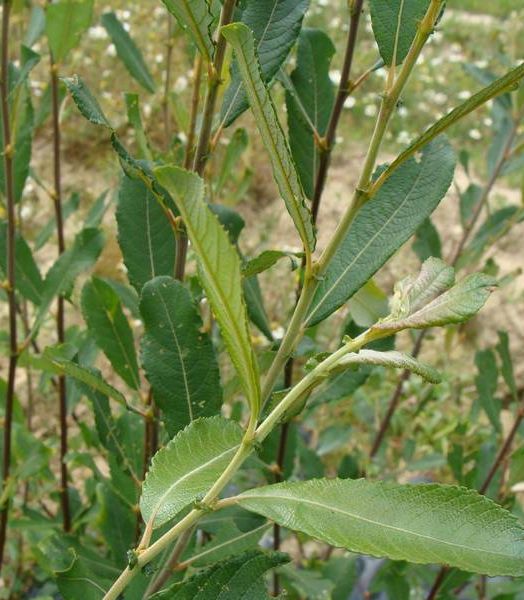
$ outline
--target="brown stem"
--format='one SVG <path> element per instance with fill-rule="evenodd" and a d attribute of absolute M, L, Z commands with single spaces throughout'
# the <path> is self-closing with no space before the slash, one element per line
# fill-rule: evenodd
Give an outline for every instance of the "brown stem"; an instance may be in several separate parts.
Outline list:
<path fill-rule="evenodd" d="M 187 139 L 184 166 L 186 169 L 190 169 L 192 162 L 197 119 L 200 97 L 200 91 L 202 71 L 202 57 L 198 54 L 194 63 L 194 84 L 191 105 L 190 124 Z"/>
<path fill-rule="evenodd" d="M 62 209 L 61 164 L 61 135 L 59 117 L 59 91 L 58 68 L 51 55 L 51 63 L 50 67 L 51 77 L 52 108 L 53 146 L 53 164 L 54 186 L 53 197 L 58 243 L 58 255 L 62 255 L 65 250 L 64 227 Z M 68 448 L 67 399 L 66 379 L 64 375 L 59 375 L 58 380 L 60 438 L 60 465 L 61 487 L 60 491 L 63 528 L 67 533 L 71 528 L 71 519 L 68 486 L 68 470 L 66 460 Z M 57 301 L 57 311 L 56 322 L 58 343 L 62 345 L 65 341 L 65 303 L 63 295 L 59 295 Z"/>
<path fill-rule="evenodd" d="M 314 221 L 316 221 L 330 163 L 331 154 L 335 140 L 336 132 L 345 101 L 350 93 L 350 76 L 357 36 L 360 18 L 362 11 L 363 0 L 353 0 L 350 5 L 350 23 L 344 59 L 339 86 L 335 102 L 330 117 L 325 136 L 325 147 L 320 155 L 319 166 L 316 178 L 315 186 L 311 209 Z"/>
<path fill-rule="evenodd" d="M 10 352 L 8 370 L 8 377 L 5 402 L 3 454 L 2 464 L 3 472 L 2 488 L 4 492 L 9 484 L 11 460 L 12 427 L 16 372 L 18 357 L 17 326 L 15 290 L 15 232 L 16 222 L 13 171 L 13 150 L 11 138 L 9 106 L 8 94 L 9 40 L 9 24 L 11 8 L 11 0 L 3 0 L 0 80 L 1 111 L 3 128 L 5 193 L 7 213 L 7 282 L 6 291 L 8 299 L 9 315 L 9 346 Z M 0 508 L 0 571 L 3 566 L 7 527 L 9 515 L 10 501 L 8 494 L 4 503 Z"/>

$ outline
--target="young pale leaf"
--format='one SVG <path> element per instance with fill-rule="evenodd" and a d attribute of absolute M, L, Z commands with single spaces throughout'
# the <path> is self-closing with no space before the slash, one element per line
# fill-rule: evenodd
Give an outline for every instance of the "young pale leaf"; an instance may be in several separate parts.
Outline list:
<path fill-rule="evenodd" d="M 201 55 L 207 62 L 211 62 L 214 54 L 214 44 L 212 40 L 212 32 L 213 16 L 210 9 L 210 5 L 208 0 L 162 0 L 168 10 L 177 20 L 180 25 L 185 31 L 189 32 Z"/>
<path fill-rule="evenodd" d="M 430 297 L 423 291 L 410 303 L 410 297 L 408 293 L 406 303 L 395 309 L 395 313 L 383 321 L 374 326 L 375 330 L 393 333 L 404 329 L 413 328 L 418 329 L 464 322 L 476 314 L 484 305 L 496 283 L 493 278 L 482 273 L 476 273 L 468 276 L 445 292 L 438 295 L 426 304 L 422 303 Z"/>
<path fill-rule="evenodd" d="M 172 275 L 174 270 L 176 251 L 176 245 L 173 231 L 165 213 L 152 193 L 142 181 L 125 176 L 119 188 L 118 203 L 116 214 L 118 229 L 118 240 L 130 282 L 139 293 L 144 284 L 155 277 L 163 275 Z"/>
<path fill-rule="evenodd" d="M 145 327 L 145 334 L 142 339 L 141 354 L 142 363 L 153 390 L 155 402 L 163 411 L 170 434 L 176 433 L 198 417 L 210 416 L 219 413 L 222 399 L 219 370 L 213 346 L 208 335 L 202 332 L 203 325 L 198 311 L 188 290 L 180 283 L 169 277 L 157 277 L 143 287 L 140 308 Z"/>
<path fill-rule="evenodd" d="M 248 95 L 253 113 L 262 138 L 270 157 L 274 176 L 288 211 L 294 222 L 305 248 L 310 251 L 314 251 L 315 243 L 315 233 L 310 212 L 306 204 L 304 193 L 295 168 L 286 139 L 279 122 L 276 111 L 269 93 L 261 77 L 260 68 L 256 54 L 253 35 L 247 26 L 241 23 L 234 23 L 223 28 L 221 32 L 234 48 L 238 66 Z"/>
<path fill-rule="evenodd" d="M 411 356 L 397 351 L 389 351 L 381 352 L 373 350 L 362 350 L 358 353 L 350 353 L 343 357 L 335 366 L 333 370 L 336 371 L 362 365 L 370 365 L 397 368 L 400 369 L 407 369 L 420 376 L 429 382 L 434 383 L 440 383 L 441 377 L 439 373 L 429 365 L 420 362 Z"/>
<path fill-rule="evenodd" d="M 266 553 L 259 551 L 250 551 L 218 564 L 193 576 L 188 579 L 152 596 L 150 600 L 261 600 L 268 597 L 262 577 L 269 570 L 290 561 L 286 554 L 274 552 Z"/>
<path fill-rule="evenodd" d="M 370 9 L 373 32 L 382 58 L 387 66 L 396 65 L 402 63 L 407 54 L 415 36 L 420 22 L 424 16 L 431 0 L 370 0 Z"/>
<path fill-rule="evenodd" d="M 154 456 L 144 482 L 140 502 L 141 513 L 146 523 L 153 519 L 154 527 L 158 527 L 170 520 L 180 511 L 207 491 L 221 474 L 233 457 L 239 446 L 242 436 L 242 430 L 235 422 L 218 417 L 196 419 L 179 433 Z"/>
<path fill-rule="evenodd" d="M 36 305 L 40 303 L 44 284 L 41 275 L 30 248 L 20 232 L 17 231 L 15 239 L 15 274 L 16 288 L 22 296 Z M 7 267 L 6 254 L 7 245 L 6 241 L 7 235 L 7 223 L 3 220 L 0 224 L 0 272 L 5 276 Z"/>
<path fill-rule="evenodd" d="M 468 571 L 490 575 L 524 576 L 524 529 L 513 515 L 477 492 L 463 488 L 433 484 L 406 485 L 362 480 L 319 479 L 303 482 L 277 484 L 247 491 L 236 497 L 240 506 L 263 515 L 285 527 L 305 533 L 334 546 L 344 547 L 351 551 L 417 563 L 441 563 Z"/>
<path fill-rule="evenodd" d="M 260 64 L 260 74 L 264 83 L 269 83 L 276 74 L 284 62 L 299 35 L 304 15 L 309 5 L 309 0 L 248 0 L 240 21 L 252 31 Z M 249 106 L 252 102 L 242 83 L 243 77 L 237 63 L 233 61 L 231 71 L 231 82 L 224 95 L 224 99 L 221 111 L 221 121 L 224 121 L 226 127 L 232 124 Z"/>
<path fill-rule="evenodd" d="M 138 367 L 132 331 L 122 309 L 120 298 L 110 285 L 98 278 L 94 277 L 83 286 L 81 302 L 82 312 L 89 330 L 92 334 L 97 344 L 103 351 L 109 360 L 116 373 L 133 389 L 138 390 L 140 386 Z"/>
<path fill-rule="evenodd" d="M 49 4 L 46 9 L 46 32 L 49 44 L 53 57 L 56 62 L 63 62 L 69 52 L 79 44 L 81 36 L 90 26 L 92 19 L 94 0 L 62 0 Z"/>
<path fill-rule="evenodd" d="M 104 237 L 100 229 L 82 229 L 77 235 L 72 246 L 63 253 L 50 269 L 45 278 L 42 297 L 31 333 L 35 333 L 48 313 L 49 308 L 55 297 L 67 291 L 79 274 L 84 272 L 95 263 L 103 248 L 104 242 Z"/>
<path fill-rule="evenodd" d="M 327 317 L 353 296 L 409 237 L 413 235 L 421 224 L 433 211 L 445 195 L 452 181 L 455 165 L 455 155 L 446 138 L 439 138 L 424 148 L 420 160 L 410 159 L 387 180 L 374 197 L 361 208 L 340 247 L 319 284 L 307 320 L 310 327 Z"/>
<path fill-rule="evenodd" d="M 228 235 L 204 200 L 204 182 L 198 175 L 176 167 L 166 166 L 154 169 L 159 183 L 167 189 L 177 205 L 186 227 L 189 239 L 198 259 L 199 276 L 221 330 L 228 352 L 237 371 L 245 393 L 253 413 L 258 414 L 260 402 L 260 388 L 257 362 L 251 347 L 246 310 L 242 294 L 241 271 L 240 260 L 236 249 L 231 245 Z"/>
<path fill-rule="evenodd" d="M 71 94 L 72 98 L 81 114 L 89 121 L 94 124 L 103 126 L 110 129 L 112 128 L 107 118 L 103 112 L 98 102 L 84 82 L 77 74 L 70 78 L 62 78 L 62 80 Z"/>
<path fill-rule="evenodd" d="M 320 154 L 320 150 L 315 138 L 317 133 L 320 137 L 325 135 L 334 99 L 334 87 L 329 75 L 330 62 L 335 52 L 334 44 L 323 31 L 315 29 L 304 29 L 300 32 L 297 54 L 297 65 L 290 77 L 290 86 L 286 85 L 286 103 L 288 118 L 288 130 L 290 147 L 306 196 L 311 199 L 313 195 Z"/>
<path fill-rule="evenodd" d="M 115 13 L 111 12 L 102 15 L 101 22 L 108 33 L 116 49 L 118 55 L 133 78 L 149 92 L 154 93 L 155 89 L 155 83 L 139 49 L 134 42 L 126 30 L 118 19 Z"/>

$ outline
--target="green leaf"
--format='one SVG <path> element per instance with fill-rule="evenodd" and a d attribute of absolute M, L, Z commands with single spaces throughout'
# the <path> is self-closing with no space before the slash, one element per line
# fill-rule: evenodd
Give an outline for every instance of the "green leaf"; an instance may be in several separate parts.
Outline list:
<path fill-rule="evenodd" d="M 18 93 L 12 93 L 10 100 L 11 131 L 14 148 L 13 157 L 13 182 L 14 196 L 17 203 L 21 200 L 24 188 L 29 172 L 32 150 L 32 143 L 34 119 L 34 112 L 29 88 L 26 82 L 19 86 Z M 0 188 L 3 192 L 5 185 L 4 163 L 3 158 L 0 162 Z M 2 121 L 0 119 L 0 132 L 2 136 L 0 140 L 0 155 L 4 155 L 4 149 Z M 20 72 L 11 73 L 11 77 L 20 76 Z"/>
<path fill-rule="evenodd" d="M 446 138 L 440 138 L 424 148 L 420 160 L 410 159 L 387 180 L 374 197 L 360 209 L 343 241 L 318 286 L 307 320 L 309 326 L 316 324 L 330 315 L 344 303 L 371 278 L 374 274 L 409 237 L 413 235 L 426 218 L 430 215 L 445 195 L 452 181 L 455 165 L 455 155 Z"/>
<path fill-rule="evenodd" d="M 289 561 L 286 554 L 274 552 L 266 553 L 259 551 L 251 551 L 229 559 L 195 575 L 185 581 L 152 596 L 150 600 L 265 600 L 269 598 L 262 577 L 266 572 Z"/>
<path fill-rule="evenodd" d="M 518 400 L 518 393 L 509 344 L 509 337 L 507 331 L 498 331 L 498 335 L 499 341 L 496 348 L 501 360 L 501 373 L 511 393 L 512 397 L 515 402 Z"/>
<path fill-rule="evenodd" d="M 72 98 L 80 112 L 87 120 L 96 125 L 100 125 L 105 127 L 111 129 L 111 125 L 102 110 L 98 102 L 84 82 L 77 74 L 70 78 L 62 78 L 62 80 L 71 94 Z"/>
<path fill-rule="evenodd" d="M 152 155 L 142 121 L 140 110 L 140 104 L 139 95 L 134 93 L 125 93 L 124 95 L 129 123 L 134 130 L 137 144 L 142 158 L 151 161 L 153 160 Z"/>
<path fill-rule="evenodd" d="M 154 456 L 143 485 L 140 506 L 143 518 L 146 523 L 153 519 L 154 527 L 159 527 L 174 517 L 178 513 L 210 488 L 229 463 L 239 447 L 242 436 L 242 430 L 235 422 L 218 417 L 196 419 L 182 430 L 163 448 Z"/>
<path fill-rule="evenodd" d="M 228 235 L 204 201 L 204 184 L 202 179 L 197 175 L 176 167 L 166 166 L 153 170 L 160 184 L 166 188 L 175 201 L 182 217 L 192 246 L 197 256 L 199 277 L 220 327 L 226 347 L 238 374 L 253 414 L 258 414 L 260 399 L 260 389 L 258 367 L 251 347 L 246 310 L 242 294 L 240 259 L 236 250 L 231 244 Z"/>
<path fill-rule="evenodd" d="M 242 275 L 247 278 L 267 270 L 276 264 L 280 259 L 288 257 L 291 260 L 292 270 L 296 269 L 298 265 L 296 258 L 300 258 L 304 255 L 302 253 L 274 250 L 268 250 L 261 253 L 261 254 L 245 263 L 242 269 Z"/>
<path fill-rule="evenodd" d="M 283 483 L 246 491 L 237 497 L 238 504 L 277 522 L 282 526 L 305 533 L 332 545 L 344 547 L 351 551 L 417 563 L 441 563 L 468 571 L 490 575 L 522 576 L 524 572 L 524 529 L 515 517 L 490 500 L 472 490 L 450 486 L 431 484 L 408 485 L 360 480 L 320 479 L 305 482 Z"/>
<path fill-rule="evenodd" d="M 138 390 L 140 386 L 138 367 L 132 331 L 122 309 L 120 298 L 110 285 L 98 278 L 94 277 L 83 286 L 81 301 L 82 312 L 87 325 L 97 344 L 104 352 L 116 373 L 133 389 Z"/>
<path fill-rule="evenodd" d="M 266 523 L 248 531 L 243 531 L 238 528 L 234 522 L 234 518 L 220 527 L 212 541 L 205 545 L 198 553 L 190 557 L 191 565 L 198 567 L 207 566 L 235 555 L 252 549 L 256 547 L 264 534 L 270 529 L 271 525 Z"/>
<path fill-rule="evenodd" d="M 55 297 L 66 292 L 73 283 L 78 275 L 86 271 L 95 263 L 103 248 L 104 242 L 104 237 L 101 231 L 97 229 L 88 228 L 80 231 L 75 238 L 73 245 L 61 255 L 48 272 L 45 279 L 42 297 L 32 330 L 31 334 L 34 334 L 48 314 L 49 308 Z"/>
<path fill-rule="evenodd" d="M 333 371 L 336 372 L 342 369 L 353 368 L 360 365 L 370 365 L 396 368 L 409 370 L 419 375 L 427 381 L 433 383 L 440 383 L 441 377 L 439 373 L 429 365 L 420 362 L 413 357 L 403 353 L 395 351 L 388 351 L 382 352 L 364 349 L 357 353 L 350 353 L 346 355 L 334 366 Z"/>
<path fill-rule="evenodd" d="M 119 495 L 116 494 L 107 483 L 100 483 L 97 487 L 96 492 L 99 511 L 97 516 L 96 523 L 102 535 L 107 541 L 114 563 L 120 568 L 125 568 L 127 564 L 126 554 L 129 549 L 133 548 L 135 541 L 135 536 L 136 516 L 128 505 L 123 502 Z"/>
<path fill-rule="evenodd" d="M 415 37 L 420 22 L 424 16 L 430 4 L 430 0 L 370 0 L 370 9 L 373 32 L 382 58 L 387 66 L 397 65 L 403 62 Z"/>
<path fill-rule="evenodd" d="M 288 131 L 290 147 L 306 196 L 312 200 L 320 156 L 320 151 L 314 135 L 316 133 L 321 137 L 325 135 L 334 100 L 334 87 L 329 76 L 330 63 L 335 52 L 335 48 L 331 40 L 323 31 L 315 29 L 303 29 L 299 37 L 296 67 L 290 77 L 290 86 L 286 85 L 286 103 L 288 118 Z"/>
<path fill-rule="evenodd" d="M 41 275 L 30 248 L 21 234 L 17 230 L 15 240 L 15 275 L 16 289 L 22 296 L 37 306 L 40 302 L 42 297 L 43 285 L 43 281 Z M 5 277 L 7 266 L 6 260 L 7 238 L 7 223 L 3 220 L 0 224 L 0 271 Z"/>
<path fill-rule="evenodd" d="M 212 30 L 213 18 L 208 0 L 162 0 L 162 1 L 171 14 L 176 18 L 179 24 L 184 30 L 190 34 L 200 53 L 207 62 L 211 62 L 214 54 L 214 44 L 212 40 Z"/>
<path fill-rule="evenodd" d="M 499 401 L 494 397 L 497 390 L 498 376 L 498 369 L 494 352 L 490 349 L 485 350 L 477 351 L 475 355 L 475 363 L 478 370 L 478 374 L 475 378 L 475 383 L 477 391 L 479 404 L 484 410 L 495 430 L 501 432 L 500 411 L 502 407 Z"/>
<path fill-rule="evenodd" d="M 406 278 L 396 288 L 395 298 L 392 303 L 392 311 L 390 316 L 375 325 L 373 329 L 377 331 L 394 332 L 410 328 L 425 328 L 463 322 L 475 315 L 484 305 L 496 283 L 494 279 L 482 273 L 471 274 L 458 283 L 454 285 L 454 270 L 439 259 L 429 258 L 422 266 L 420 274 L 416 279 Z"/>
<path fill-rule="evenodd" d="M 96 372 L 71 361 L 63 357 L 52 346 L 45 349 L 42 358 L 37 360 L 36 364 L 44 369 L 54 373 L 67 375 L 83 383 L 93 389 L 112 398 L 122 405 L 126 406 L 127 402 L 124 396 L 115 388 L 109 384 Z"/>
<path fill-rule="evenodd" d="M 79 44 L 81 36 L 91 26 L 94 0 L 61 0 L 48 5 L 46 9 L 46 32 L 49 44 L 54 60 L 59 63 L 64 62 L 69 52 Z"/>
<path fill-rule="evenodd" d="M 260 75 L 264 83 L 269 83 L 278 72 L 296 41 L 300 31 L 304 15 L 309 5 L 309 0 L 247 0 L 245 8 L 242 12 L 241 21 L 253 34 L 257 53 L 260 64 Z M 220 116 L 226 127 L 232 124 L 253 102 L 242 84 L 243 78 L 237 62 L 233 62 L 231 69 L 231 82 L 225 93 Z"/>
<path fill-rule="evenodd" d="M 421 262 L 422 262 L 431 257 L 441 258 L 442 254 L 441 240 L 437 229 L 430 218 L 428 216 L 419 227 L 416 232 L 412 248 Z"/>
<path fill-rule="evenodd" d="M 460 194 L 460 214 L 462 226 L 465 228 L 468 226 L 482 196 L 483 191 L 481 187 L 475 184 L 470 184 L 463 193 Z"/>
<path fill-rule="evenodd" d="M 54 216 L 49 219 L 39 232 L 35 240 L 34 245 L 35 250 L 38 250 L 42 248 L 54 233 L 56 229 L 56 221 Z M 80 195 L 74 192 L 69 199 L 62 205 L 62 217 L 64 222 L 78 209 L 80 202 Z"/>
<path fill-rule="evenodd" d="M 513 90 L 524 76 L 524 62 L 514 69 L 488 86 L 482 89 L 440 119 L 404 150 L 387 168 L 373 185 L 379 187 L 405 162 L 428 143 L 436 138 L 456 122 L 475 110 L 482 105 L 501 94 Z"/>
<path fill-rule="evenodd" d="M 215 184 L 215 195 L 220 196 L 224 186 L 228 180 L 238 171 L 238 166 L 241 156 L 248 147 L 248 135 L 245 129 L 239 128 L 234 132 L 225 152 Z"/>
<path fill-rule="evenodd" d="M 172 435 L 199 417 L 211 416 L 220 412 L 222 397 L 219 369 L 212 343 L 208 335 L 202 332 L 202 320 L 189 291 L 179 282 L 169 277 L 157 277 L 143 287 L 140 308 L 146 332 L 142 339 L 141 358 L 146 375 L 152 386 L 155 403 L 160 407 L 164 414 L 168 431 Z"/>
<path fill-rule="evenodd" d="M 255 52 L 255 46 L 253 35 L 247 26 L 241 23 L 235 23 L 222 28 L 222 34 L 232 44 L 251 105 L 252 110 L 263 141 L 269 154 L 272 165 L 274 177 L 283 199 L 296 227 L 305 248 L 310 251 L 314 250 L 316 239 L 310 211 L 306 204 L 304 193 L 293 162 L 287 142 L 278 119 L 277 114 L 269 93 L 261 77 L 260 67 Z"/>
<path fill-rule="evenodd" d="M 118 19 L 115 13 L 111 12 L 102 15 L 101 22 L 109 35 L 116 49 L 117 54 L 124 64 L 131 76 L 143 87 L 149 92 L 154 93 L 155 89 L 155 83 L 140 51 L 129 34 Z"/>
<path fill-rule="evenodd" d="M 249 318 L 256 327 L 272 342 L 273 336 L 264 304 L 259 282 L 257 276 L 253 276 L 248 278 L 244 278 L 242 282 L 242 288 L 246 304 L 247 311 Z"/>
<path fill-rule="evenodd" d="M 157 276 L 173 274 L 176 254 L 176 245 L 173 230 L 164 211 L 153 194 L 142 181 L 124 176 L 119 189 L 118 204 L 116 214 L 118 229 L 118 239 L 130 282 L 139 293 L 145 283 Z"/>

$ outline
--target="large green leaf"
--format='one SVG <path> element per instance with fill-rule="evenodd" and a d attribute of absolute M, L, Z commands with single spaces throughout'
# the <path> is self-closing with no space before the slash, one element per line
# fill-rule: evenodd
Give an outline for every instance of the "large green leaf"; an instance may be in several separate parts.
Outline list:
<path fill-rule="evenodd" d="M 320 479 L 305 482 L 283 483 L 246 491 L 237 497 L 237 502 L 243 507 L 263 515 L 290 529 L 303 532 L 334 546 L 341 546 L 355 552 L 417 563 L 442 563 L 468 571 L 490 575 L 524 576 L 524 528 L 515 517 L 490 500 L 474 491 L 463 488 L 432 484 L 408 485 L 360 480 Z"/>
<path fill-rule="evenodd" d="M 98 345 L 106 355 L 115 371 L 130 387 L 136 390 L 140 389 L 140 380 L 133 336 L 132 332 L 126 317 L 123 312 L 120 298 L 110 285 L 101 279 L 94 277 L 84 285 L 81 298 L 82 312 L 88 327 Z"/>
<path fill-rule="evenodd" d="M 66 292 L 73 283 L 78 275 L 86 271 L 95 263 L 103 248 L 104 236 L 99 229 L 87 228 L 80 231 L 75 238 L 72 246 L 63 253 L 50 269 L 46 275 L 42 297 L 32 330 L 34 334 L 48 314 L 49 308 L 55 297 Z"/>
<path fill-rule="evenodd" d="M 211 62 L 214 52 L 214 45 L 212 39 L 212 30 L 213 18 L 208 0 L 162 0 L 166 7 L 174 16 L 182 28 L 190 34 L 199 51 L 207 62 Z"/>
<path fill-rule="evenodd" d="M 247 0 L 240 21 L 247 26 L 253 33 L 256 50 L 260 64 L 260 73 L 263 81 L 268 84 L 276 74 L 284 62 L 299 35 L 303 18 L 309 4 L 309 0 Z M 221 118 L 227 127 L 234 122 L 249 106 L 252 102 L 243 85 L 239 65 L 233 61 L 231 72 L 231 82 L 225 93 L 221 113 Z"/>
<path fill-rule="evenodd" d="M 272 552 L 250 551 L 220 563 L 191 577 L 187 580 L 152 596 L 150 600 L 265 600 L 269 598 L 262 577 L 266 572 L 289 561 L 287 554 Z"/>
<path fill-rule="evenodd" d="M 56 62 L 63 62 L 69 52 L 79 44 L 81 36 L 90 26 L 92 19 L 94 0 L 62 0 L 49 4 L 46 9 L 46 32 L 49 44 L 53 57 Z"/>
<path fill-rule="evenodd" d="M 118 230 L 118 240 L 122 252 L 130 283 L 140 292 L 144 284 L 155 277 L 163 275 L 172 275 L 174 270 L 176 251 L 176 245 L 173 230 L 164 211 L 152 193 L 142 181 L 124 176 L 119 191 L 118 205 L 116 215 Z"/>
<path fill-rule="evenodd" d="M 40 304 L 43 288 L 43 281 L 41 275 L 30 248 L 21 234 L 17 230 L 15 241 L 15 279 L 17 291 L 25 298 L 29 300 L 36 305 Z M 0 224 L 0 273 L 6 274 L 7 265 L 6 261 L 7 235 L 7 223 L 3 220 Z"/>
<path fill-rule="evenodd" d="M 169 432 L 173 434 L 183 428 L 196 418 L 210 416 L 219 413 L 222 399 L 219 370 L 213 346 L 208 335 L 202 332 L 202 320 L 189 291 L 180 283 L 169 277 L 157 277 L 143 287 L 140 308 L 145 327 L 145 334 L 142 340 L 141 358 L 146 375 L 152 386 L 155 402 L 163 411 Z"/>
<path fill-rule="evenodd" d="M 329 75 L 330 62 L 335 52 L 334 44 L 323 31 L 315 29 L 303 29 L 299 37 L 296 67 L 290 77 L 290 86 L 286 86 L 286 103 L 288 118 L 289 143 L 306 196 L 311 199 L 313 195 L 320 154 L 319 148 L 315 138 L 315 132 L 321 137 L 325 135 L 334 99 L 334 87 Z"/>
<path fill-rule="evenodd" d="M 308 325 L 313 325 L 323 320 L 343 304 L 371 278 L 374 274 L 409 237 L 414 234 L 423 221 L 430 215 L 447 192 L 453 177 L 455 165 L 455 154 L 445 138 L 439 138 L 425 148 L 419 160 L 410 159 L 390 177 L 371 200 L 359 211 L 348 232 L 319 284 L 307 319 Z"/>
<path fill-rule="evenodd" d="M 100 21 L 107 31 L 116 49 L 118 55 L 133 78 L 149 92 L 154 93 L 155 89 L 155 83 L 140 51 L 129 34 L 118 19 L 115 13 L 111 12 L 103 14 Z"/>
<path fill-rule="evenodd" d="M 424 16 L 431 0 L 370 0 L 370 8 L 373 31 L 382 58 L 387 66 L 402 63 L 416 34 L 420 22 Z"/>
<path fill-rule="evenodd" d="M 189 239 L 198 259 L 199 276 L 221 330 L 229 354 L 238 374 L 252 411 L 258 413 L 260 401 L 260 389 L 258 368 L 251 345 L 246 310 L 242 294 L 241 271 L 240 259 L 236 250 L 231 244 L 228 235 L 204 200 L 204 182 L 198 175 L 176 167 L 166 166 L 154 170 L 160 184 L 168 190 L 177 205 L 186 227 Z"/>
<path fill-rule="evenodd" d="M 261 77 L 260 67 L 255 52 L 255 47 L 253 35 L 247 26 L 241 23 L 235 23 L 222 28 L 223 35 L 233 46 L 242 78 L 244 82 L 254 116 L 262 138 L 270 157 L 274 176 L 283 199 L 297 229 L 305 248 L 313 251 L 315 246 L 315 234 L 310 212 L 306 204 L 304 193 L 294 165 L 286 139 L 278 119 L 277 114 L 269 93 Z"/>
<path fill-rule="evenodd" d="M 140 507 L 145 523 L 153 519 L 154 526 L 158 527 L 170 520 L 180 511 L 207 491 L 221 474 L 233 457 L 239 446 L 242 438 L 242 430 L 235 422 L 218 417 L 197 419 L 180 432 L 163 448 L 154 456 L 143 485 Z"/>

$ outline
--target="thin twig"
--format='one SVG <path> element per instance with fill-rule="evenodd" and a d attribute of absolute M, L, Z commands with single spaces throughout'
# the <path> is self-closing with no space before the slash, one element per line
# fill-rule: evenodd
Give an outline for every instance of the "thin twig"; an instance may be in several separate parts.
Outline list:
<path fill-rule="evenodd" d="M 61 156 L 61 143 L 59 93 L 58 66 L 55 62 L 51 52 L 50 65 L 52 104 L 53 148 L 53 163 L 54 185 L 53 196 L 58 244 L 58 256 L 62 255 L 65 249 L 64 226 L 62 208 Z M 63 528 L 66 532 L 71 530 L 71 519 L 68 486 L 68 470 L 66 459 L 68 448 L 67 401 L 66 379 L 65 375 L 59 375 L 58 380 L 60 439 L 60 464 L 61 486 L 60 492 Z M 65 304 L 64 297 L 60 294 L 57 300 L 57 309 L 56 322 L 58 343 L 62 345 L 65 341 Z"/>
<path fill-rule="evenodd" d="M 202 69 L 202 57 L 198 54 L 195 59 L 194 65 L 193 90 L 191 105 L 190 123 L 187 137 L 185 158 L 184 163 L 184 167 L 188 170 L 191 166 L 193 157 L 196 128 L 200 96 L 200 92 Z"/>
<path fill-rule="evenodd" d="M 9 485 L 11 460 L 12 427 L 16 372 L 18 359 L 17 326 L 15 288 L 15 232 L 16 222 L 13 171 L 13 157 L 14 151 L 11 138 L 9 103 L 8 97 L 9 39 L 9 26 L 11 7 L 11 0 L 3 0 L 0 80 L 1 109 L 3 129 L 5 194 L 7 211 L 7 278 L 6 293 L 8 298 L 9 316 L 9 356 L 8 377 L 5 402 L 3 454 L 3 476 L 2 487 L 4 494 Z M 0 509 L 0 571 L 4 564 L 4 554 L 10 503 L 9 493 Z"/>

